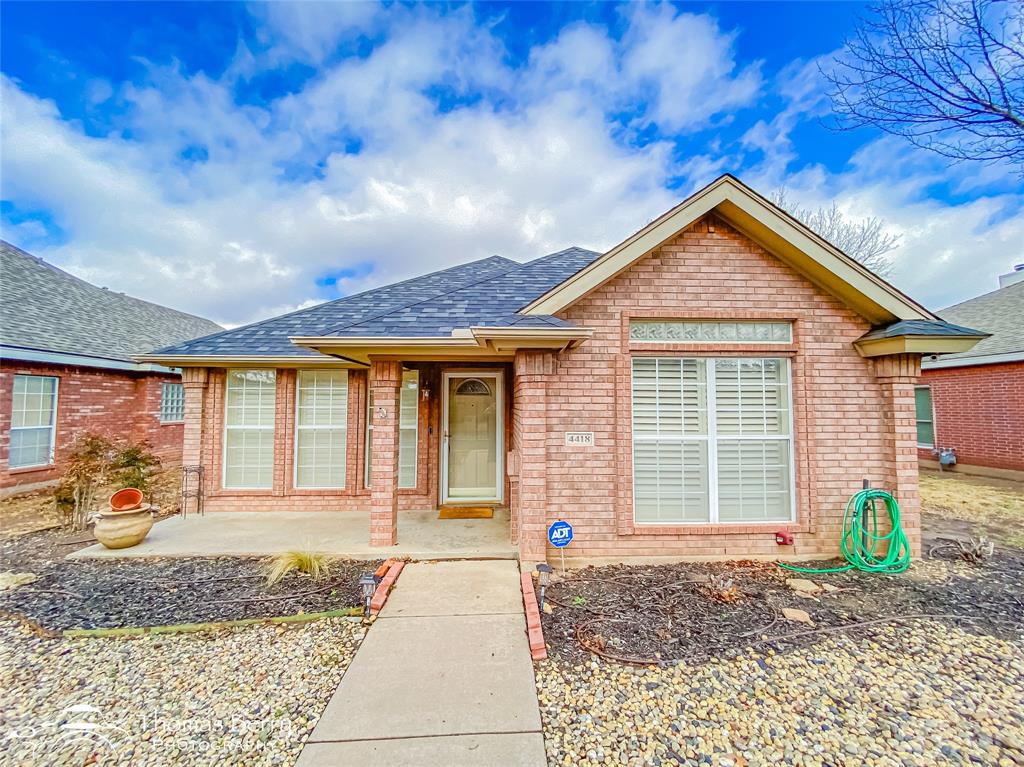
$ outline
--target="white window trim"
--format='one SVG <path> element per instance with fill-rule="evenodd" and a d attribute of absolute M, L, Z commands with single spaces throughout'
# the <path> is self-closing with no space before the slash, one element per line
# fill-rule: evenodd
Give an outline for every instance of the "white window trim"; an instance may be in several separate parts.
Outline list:
<path fill-rule="evenodd" d="M 632 499 L 633 525 L 637 527 L 688 527 L 713 525 L 728 526 L 741 526 L 791 524 L 796 521 L 796 485 L 795 481 L 796 443 L 792 382 L 792 359 L 787 357 L 757 356 L 704 357 L 692 355 L 643 355 L 643 358 L 676 359 L 695 359 L 703 361 L 706 367 L 707 435 L 681 435 L 679 441 L 703 441 L 707 443 L 709 520 L 691 521 L 663 521 L 641 522 L 636 519 L 636 484 L 635 443 L 637 439 L 633 426 L 634 386 L 632 357 L 630 362 L 631 409 L 630 418 L 632 480 Z M 716 391 L 716 379 L 715 362 L 721 359 L 783 359 L 786 364 L 789 429 L 789 435 L 728 435 L 722 440 L 731 441 L 747 439 L 756 441 L 775 440 L 789 441 L 790 446 L 789 462 L 790 498 L 790 514 L 788 519 L 721 521 L 719 515 L 717 409 L 712 401 Z M 641 441 L 658 441 L 659 437 Z"/>
<path fill-rule="evenodd" d="M 346 370 L 346 394 L 345 423 L 343 427 L 345 434 L 345 462 L 341 485 L 329 485 L 325 486 L 315 485 L 300 485 L 298 481 L 299 455 L 299 435 L 300 431 L 339 429 L 337 426 L 324 426 L 316 425 L 300 426 L 299 412 L 300 404 L 300 377 L 303 372 L 319 372 L 315 370 L 298 370 L 295 376 L 295 424 L 293 444 L 293 466 L 292 487 L 298 490 L 344 490 L 347 482 L 347 472 L 349 457 L 348 452 L 348 430 L 349 386 L 351 382 Z"/>
<path fill-rule="evenodd" d="M 251 490 L 269 492 L 273 491 L 273 475 L 270 487 L 257 486 L 231 485 L 227 484 L 227 438 L 229 430 L 234 429 L 255 430 L 276 432 L 276 425 L 266 426 L 245 426 L 239 425 L 229 426 L 227 417 L 228 399 L 228 391 L 230 384 L 230 375 L 233 370 L 229 369 L 225 377 L 224 388 L 223 415 L 224 426 L 222 435 L 221 460 L 222 465 L 221 488 L 228 490 L 241 490 L 246 491 Z M 274 372 L 274 387 L 275 419 L 276 421 L 278 381 L 277 370 L 269 368 L 245 368 L 244 371 L 263 372 Z M 273 459 L 276 463 L 276 454 Z"/>
<path fill-rule="evenodd" d="M 918 420 L 916 416 L 916 393 L 915 396 L 915 443 L 918 448 L 927 449 L 935 449 L 937 440 L 937 424 L 935 415 L 934 398 L 931 385 L 915 385 L 915 392 L 920 389 L 929 390 L 929 401 L 930 405 L 933 440 L 933 444 L 921 443 L 918 438 L 920 432 L 917 428 Z"/>
<path fill-rule="evenodd" d="M 184 422 L 184 401 L 185 393 L 183 384 L 179 382 L 168 382 L 166 381 L 161 383 L 161 401 L 158 421 L 162 424 L 179 424 Z M 168 386 L 176 386 L 181 387 L 182 414 L 180 418 L 168 419 L 164 420 L 164 407 L 166 388 Z"/>
<path fill-rule="evenodd" d="M 10 466 L 10 452 L 8 456 L 8 468 L 15 471 L 52 466 L 55 462 L 56 432 L 58 416 L 59 394 L 60 378 L 56 376 L 40 376 L 29 374 L 16 374 L 14 378 L 20 377 L 31 378 L 48 378 L 54 380 L 53 407 L 50 429 L 48 460 L 44 463 L 26 464 L 15 466 Z M 15 427 L 11 426 L 10 431 L 29 429 L 38 429 L 43 427 Z M 13 395 L 12 397 L 12 416 L 13 414 Z M 12 379 L 12 394 L 13 392 L 13 377 Z"/>
<path fill-rule="evenodd" d="M 372 386 L 367 375 L 366 404 L 366 425 L 364 441 L 364 488 L 368 489 L 372 488 L 371 477 L 371 433 L 373 428 L 372 423 L 372 409 L 373 405 L 372 400 L 373 395 L 372 390 Z"/>

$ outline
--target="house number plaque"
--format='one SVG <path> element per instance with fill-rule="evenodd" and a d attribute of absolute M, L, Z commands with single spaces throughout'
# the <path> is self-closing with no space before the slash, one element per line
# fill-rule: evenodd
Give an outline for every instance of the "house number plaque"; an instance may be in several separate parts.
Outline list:
<path fill-rule="evenodd" d="M 565 446 L 581 447 L 594 446 L 594 432 L 565 432 Z"/>

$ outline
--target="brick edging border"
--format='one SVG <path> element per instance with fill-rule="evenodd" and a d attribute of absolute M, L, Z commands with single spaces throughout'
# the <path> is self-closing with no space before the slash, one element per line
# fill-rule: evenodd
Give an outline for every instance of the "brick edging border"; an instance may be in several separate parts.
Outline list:
<path fill-rule="evenodd" d="M 539 607 L 537 601 L 532 576 L 529 572 L 522 572 L 521 577 L 521 582 L 523 599 L 527 624 L 527 633 L 532 659 L 536 661 L 547 659 L 547 652 L 542 630 Z"/>
<path fill-rule="evenodd" d="M 377 571 L 379 573 L 386 568 L 386 572 L 377 587 L 371 600 L 370 611 L 372 616 L 376 616 L 383 607 L 391 590 L 405 565 L 404 561 L 387 560 Z"/>

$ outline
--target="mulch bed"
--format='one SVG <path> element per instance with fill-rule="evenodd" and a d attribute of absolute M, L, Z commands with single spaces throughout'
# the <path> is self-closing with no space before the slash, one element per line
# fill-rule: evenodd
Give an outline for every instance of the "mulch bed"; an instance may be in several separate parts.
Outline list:
<path fill-rule="evenodd" d="M 546 590 L 554 611 L 542 617 L 545 638 L 554 654 L 575 662 L 595 653 L 612 660 L 642 664 L 665 664 L 679 661 L 700 662 L 734 655 L 749 648 L 782 652 L 823 640 L 829 633 L 863 630 L 902 616 L 958 616 L 940 618 L 973 632 L 1020 640 L 1024 639 L 1024 551 L 1004 551 L 979 565 L 932 560 L 919 561 L 907 574 L 891 576 L 851 572 L 822 575 L 793 573 L 770 563 L 755 562 L 593 567 L 572 572 Z M 786 583 L 786 578 L 805 578 L 840 589 L 811 598 L 798 596 Z M 787 620 L 781 613 L 787 607 L 807 611 L 814 625 Z M 840 562 L 803 563 L 808 567 L 838 566 Z"/>
<path fill-rule="evenodd" d="M 69 537 L 66 531 L 47 530 L 0 542 L 0 569 L 33 572 L 40 578 L 31 583 L 0 594 L 0 612 L 25 617 L 46 629 L 130 627 L 193 623 L 277 616 L 360 607 L 361 599 L 357 581 L 361 574 L 375 569 L 381 562 L 336 560 L 327 579 L 316 582 L 303 574 L 290 574 L 272 587 L 265 586 L 267 560 L 236 558 L 200 558 L 64 561 L 64 556 L 80 546 L 61 544 Z"/>

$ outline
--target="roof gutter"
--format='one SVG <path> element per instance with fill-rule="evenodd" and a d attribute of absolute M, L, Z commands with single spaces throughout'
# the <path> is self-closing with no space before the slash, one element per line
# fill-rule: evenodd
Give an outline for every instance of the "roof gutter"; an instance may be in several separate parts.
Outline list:
<path fill-rule="evenodd" d="M 85 355 L 0 345 L 0 359 L 48 364 L 137 372 L 177 373 L 173 365 L 168 367 L 161 364 L 155 364 L 157 360 L 139 362 L 110 358 L 102 358 Z"/>

